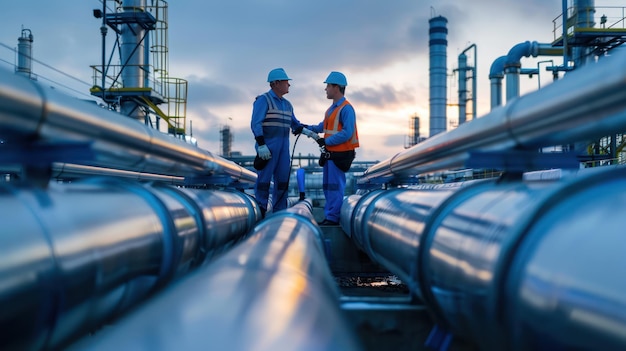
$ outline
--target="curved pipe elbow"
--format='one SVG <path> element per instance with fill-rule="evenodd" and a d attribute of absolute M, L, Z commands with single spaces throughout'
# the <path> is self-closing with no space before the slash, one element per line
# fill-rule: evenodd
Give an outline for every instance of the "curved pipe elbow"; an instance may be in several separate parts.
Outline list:
<path fill-rule="evenodd" d="M 494 60 L 494 61 L 491 66 L 489 76 L 490 79 L 495 78 L 503 78 L 504 76 L 504 69 L 505 61 L 507 60 L 507 56 L 501 56 Z"/>
<path fill-rule="evenodd" d="M 536 58 L 538 49 L 538 43 L 535 41 L 531 42 L 527 40 L 526 42 L 520 43 L 512 47 L 509 51 L 507 55 L 507 59 L 505 63 L 505 68 L 512 66 L 517 67 L 521 66 L 520 61 L 522 57 L 528 57 L 532 56 Z"/>

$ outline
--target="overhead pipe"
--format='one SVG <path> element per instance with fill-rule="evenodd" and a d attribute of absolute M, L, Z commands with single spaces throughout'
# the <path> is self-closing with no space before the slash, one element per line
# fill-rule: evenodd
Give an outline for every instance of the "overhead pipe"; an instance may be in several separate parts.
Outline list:
<path fill-rule="evenodd" d="M 626 257 L 623 253 L 625 217 L 615 215 L 615 209 L 626 207 L 626 167 L 580 170 L 577 175 L 550 181 L 475 181 L 470 184 L 418 186 L 413 188 L 375 191 L 356 199 L 347 199 L 342 208 L 341 225 L 371 258 L 397 275 L 410 287 L 411 294 L 425 303 L 437 325 L 458 337 L 477 345 L 480 350 L 514 350 L 525 351 L 545 349 L 612 350 L 626 349 L 626 296 L 622 293 L 626 287 L 626 278 L 611 268 L 626 266 Z"/>
<path fill-rule="evenodd" d="M 572 72 L 562 79 L 542 89 L 516 99 L 514 103 L 499 107 L 483 117 L 464 124 L 451 131 L 431 138 L 369 168 L 358 180 L 359 184 L 383 182 L 396 178 L 408 177 L 416 174 L 462 167 L 468 159 L 471 151 L 500 151 L 514 149 L 534 149 L 547 146 L 572 143 L 577 141 L 598 138 L 618 130 L 626 130 L 626 67 L 622 64 L 626 58 L 626 52 L 620 52 L 593 65 L 589 65 Z"/>
<path fill-rule="evenodd" d="M 242 192 L 195 190 L 106 179 L 92 179 L 69 184 L 51 183 L 47 189 L 18 187 L 10 183 L 0 184 L 0 219 L 3 228 L 0 237 L 0 304 L 3 308 L 0 314 L 0 349 L 59 349 L 77 338 L 95 330 L 127 311 L 164 286 L 188 273 L 207 260 L 224 251 L 249 232 L 260 218 L 260 210 L 252 198 Z"/>
<path fill-rule="evenodd" d="M 515 45 L 509 51 L 504 66 L 504 71 L 506 79 L 506 103 L 519 96 L 519 78 L 521 67 L 521 57 L 536 57 L 536 54 L 533 49 L 533 43 L 528 41 Z"/>
<path fill-rule="evenodd" d="M 490 79 L 491 105 L 491 110 L 503 104 L 502 101 L 502 81 L 504 78 L 504 64 L 507 59 L 507 56 L 500 56 L 493 62 L 490 68 L 489 79 Z"/>
<path fill-rule="evenodd" d="M 520 61 L 522 57 L 553 56 L 558 56 L 563 54 L 563 48 L 554 47 L 549 44 L 525 41 L 527 42 L 517 44 L 511 49 L 507 55 L 498 57 L 492 64 L 490 68 L 489 78 L 491 83 L 491 110 L 503 104 L 502 99 L 502 80 L 507 72 L 507 79 L 506 83 L 507 91 L 507 101 L 519 96 L 519 74 L 522 73 Z"/>
<path fill-rule="evenodd" d="M 304 200 L 285 210 L 270 215 L 256 226 L 249 236 L 231 250 L 164 291 L 137 310 L 121 319 L 102 333 L 93 335 L 77 344 L 77 349 L 101 350 L 157 348 L 161 350 L 197 350 L 207 348 L 222 350 L 358 350 L 362 349 L 351 325 L 347 323 L 338 303 L 340 295 L 324 256 L 323 245 L 320 228 L 314 223 L 310 201 Z"/>
<path fill-rule="evenodd" d="M 526 42 L 520 43 L 511 48 L 507 54 L 507 58 L 504 64 L 504 70 L 506 77 L 506 97 L 508 102 L 519 96 L 519 76 L 521 72 L 521 57 L 554 56 L 561 56 L 563 52 L 563 48 L 554 47 L 550 44 L 542 44 L 535 41 L 531 42 L 526 40 Z"/>
<path fill-rule="evenodd" d="M 16 144 L 37 141 L 52 143 L 87 143 L 94 154 L 93 160 L 78 160 L 74 163 L 90 166 L 119 169 L 128 171 L 150 173 L 173 176 L 197 178 L 207 181 L 206 177 L 224 175 L 228 177 L 234 182 L 252 183 L 257 179 L 255 173 L 236 164 L 167 134 L 161 132 L 120 114 L 103 109 L 93 104 L 75 99 L 50 89 L 46 89 L 37 83 L 0 68 L 0 139 Z"/>

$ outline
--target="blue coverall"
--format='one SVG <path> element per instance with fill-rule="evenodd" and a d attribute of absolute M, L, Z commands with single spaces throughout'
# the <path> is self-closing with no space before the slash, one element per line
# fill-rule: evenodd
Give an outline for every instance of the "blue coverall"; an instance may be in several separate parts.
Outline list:
<path fill-rule="evenodd" d="M 289 142 L 290 130 L 294 130 L 301 125 L 294 115 L 292 104 L 286 99 L 279 97 L 272 90 L 258 96 L 253 104 L 253 109 L 251 121 L 251 128 L 255 138 L 263 136 L 266 144 L 272 154 L 265 168 L 257 171 L 257 179 L 254 190 L 256 199 L 264 213 L 268 208 L 270 185 L 273 177 L 274 185 L 272 195 L 272 206 L 273 212 L 287 208 L 287 204 L 290 167 Z M 254 149 L 259 149 L 257 142 Z"/>
<path fill-rule="evenodd" d="M 341 208 L 345 191 L 346 179 L 345 173 L 338 168 L 332 160 L 328 160 L 323 167 L 323 190 L 326 201 L 324 211 L 326 219 L 339 223 Z M 341 131 L 325 139 L 325 143 L 329 146 L 341 144 L 351 139 L 356 127 L 356 117 L 354 108 L 350 105 L 346 105 L 340 112 L 339 117 L 342 127 Z M 339 106 L 345 101 L 345 96 L 336 102 L 332 104 L 326 112 L 327 117 Z M 317 125 L 308 126 L 309 129 L 317 133 L 321 133 L 325 130 L 323 121 Z"/>

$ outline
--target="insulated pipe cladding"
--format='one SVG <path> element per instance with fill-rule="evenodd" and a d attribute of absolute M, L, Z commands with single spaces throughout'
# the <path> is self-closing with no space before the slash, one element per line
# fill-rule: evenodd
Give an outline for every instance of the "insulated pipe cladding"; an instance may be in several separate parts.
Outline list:
<path fill-rule="evenodd" d="M 626 266 L 626 218 L 617 213 L 626 207 L 626 168 L 614 168 L 584 172 L 555 181 L 499 181 L 484 180 L 454 187 L 447 185 L 378 191 L 359 198 L 347 198 L 342 209 L 342 226 L 368 255 L 406 282 L 415 296 L 423 300 L 437 324 L 457 336 L 475 343 L 483 350 L 531 350 L 550 349 L 611 350 L 626 349 L 626 279 L 619 269 Z M 347 227 L 347 215 L 353 218 L 352 227 Z"/>
<path fill-rule="evenodd" d="M 23 188 L 6 183 L 0 185 L 0 220 L 2 227 L 0 246 L 0 349 L 57 349 L 78 337 L 96 329 L 146 298 L 153 292 L 199 265 L 209 256 L 226 248 L 250 231 L 260 216 L 259 208 L 249 195 L 238 192 L 195 190 L 100 179 L 92 179 L 70 184 L 51 183 L 48 189 Z"/>
<path fill-rule="evenodd" d="M 470 158 L 470 152 L 478 151 L 489 152 L 515 149 L 534 150 L 541 147 L 574 143 L 614 134 L 616 130 L 626 130 L 626 51 L 604 59 L 593 65 L 589 65 L 569 73 L 563 78 L 538 91 L 519 97 L 512 102 L 493 110 L 487 115 L 463 124 L 451 131 L 434 136 L 371 167 L 358 179 L 359 184 L 379 181 L 386 178 L 399 178 L 441 170 L 447 170 L 463 167 Z"/>
<path fill-rule="evenodd" d="M 89 150 L 93 152 L 93 159 L 75 161 L 83 165 L 171 176 L 188 177 L 204 177 L 214 175 L 226 175 L 236 182 L 255 183 L 256 173 L 225 159 L 190 144 L 178 138 L 163 133 L 121 114 L 103 109 L 93 104 L 67 96 L 4 69 L 0 69 L 0 139 L 4 140 L 6 145 L 19 145 L 35 141 L 45 143 L 82 143 L 89 146 Z"/>
<path fill-rule="evenodd" d="M 314 224 L 310 201 L 304 200 L 285 210 L 270 215 L 256 226 L 250 235 L 226 253 L 168 288 L 139 308 L 102 332 L 76 343 L 76 349 L 102 350 L 135 350 L 144 349 L 167 350 L 203 350 L 208 348 L 219 350 L 362 350 L 354 331 L 342 313 L 339 304 L 339 292 L 325 259 L 320 228 Z"/>

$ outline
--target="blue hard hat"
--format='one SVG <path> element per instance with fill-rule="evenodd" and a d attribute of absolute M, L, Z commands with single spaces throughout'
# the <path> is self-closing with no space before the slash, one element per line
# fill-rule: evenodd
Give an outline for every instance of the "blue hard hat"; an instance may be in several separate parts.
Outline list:
<path fill-rule="evenodd" d="M 270 82 L 281 80 L 292 80 L 287 75 L 284 69 L 282 68 L 275 68 L 269 72 L 267 81 Z"/>
<path fill-rule="evenodd" d="M 324 83 L 329 84 L 336 84 L 342 86 L 347 86 L 347 80 L 344 74 L 340 73 L 341 72 L 332 71 L 329 75 L 324 82 Z"/>

